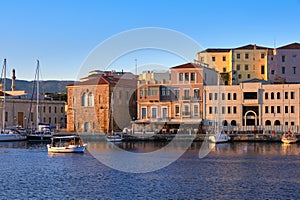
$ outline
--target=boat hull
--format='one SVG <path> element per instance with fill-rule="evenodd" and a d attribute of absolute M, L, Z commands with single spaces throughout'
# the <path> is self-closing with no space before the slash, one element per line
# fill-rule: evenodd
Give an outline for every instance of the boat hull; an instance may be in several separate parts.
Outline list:
<path fill-rule="evenodd" d="M 215 135 L 209 136 L 209 141 L 213 143 L 225 143 L 230 141 L 230 137 L 228 135 L 222 134 L 219 134 Z"/>
<path fill-rule="evenodd" d="M 35 134 L 31 134 L 27 136 L 27 140 L 30 141 L 49 141 L 50 143 L 52 136 L 53 135 L 42 135 L 38 134 L 40 135 Z"/>
<path fill-rule="evenodd" d="M 0 134 L 0 142 L 15 141 L 21 141 L 26 140 L 27 137 L 23 135 L 17 134 Z"/>
<path fill-rule="evenodd" d="M 72 145 L 65 147 L 54 147 L 49 144 L 47 146 L 48 152 L 53 153 L 83 153 L 85 150 L 87 145 L 85 144 L 84 144 L 81 146 L 76 145 Z"/>
<path fill-rule="evenodd" d="M 297 141 L 297 139 L 296 138 L 288 139 L 283 139 L 285 138 L 281 139 L 282 142 L 286 144 L 290 144 L 298 142 Z"/>
<path fill-rule="evenodd" d="M 118 135 L 110 135 L 106 137 L 106 140 L 109 142 L 121 142 L 123 140 L 122 136 Z"/>

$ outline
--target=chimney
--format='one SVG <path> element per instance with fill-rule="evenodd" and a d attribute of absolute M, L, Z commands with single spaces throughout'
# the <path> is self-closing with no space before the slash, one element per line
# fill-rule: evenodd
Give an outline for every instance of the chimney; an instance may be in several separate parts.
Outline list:
<path fill-rule="evenodd" d="M 13 92 L 15 89 L 15 80 L 16 78 L 15 73 L 15 69 L 13 69 L 12 72 L 12 79 L 11 88 Z"/>

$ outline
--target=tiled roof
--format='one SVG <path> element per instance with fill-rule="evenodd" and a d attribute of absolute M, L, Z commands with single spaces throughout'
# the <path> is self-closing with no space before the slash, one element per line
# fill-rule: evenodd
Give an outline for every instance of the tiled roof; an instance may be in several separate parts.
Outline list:
<path fill-rule="evenodd" d="M 216 53 L 229 52 L 232 50 L 228 48 L 209 48 L 200 52 L 201 53 L 207 52 L 210 53 L 211 52 L 212 53 Z"/>
<path fill-rule="evenodd" d="M 136 80 L 128 78 L 129 77 L 122 78 L 118 76 L 119 77 L 107 76 L 100 76 L 96 77 L 93 77 L 87 80 L 78 82 L 74 82 L 74 84 L 67 85 L 70 87 L 73 86 L 92 85 L 114 85 L 119 84 L 132 86 L 136 85 Z"/>
<path fill-rule="evenodd" d="M 192 63 L 184 63 L 186 64 L 179 65 L 171 68 L 171 69 L 175 69 L 188 68 L 199 68 L 204 67 L 198 64 Z"/>
<path fill-rule="evenodd" d="M 282 46 L 276 49 L 300 49 L 300 43 L 294 42 L 296 43 L 287 44 L 289 45 Z"/>
<path fill-rule="evenodd" d="M 268 47 L 259 46 L 251 44 L 247 45 L 235 48 L 236 49 L 240 50 L 245 49 L 251 49 L 251 50 L 255 48 L 258 49 L 268 49 Z"/>

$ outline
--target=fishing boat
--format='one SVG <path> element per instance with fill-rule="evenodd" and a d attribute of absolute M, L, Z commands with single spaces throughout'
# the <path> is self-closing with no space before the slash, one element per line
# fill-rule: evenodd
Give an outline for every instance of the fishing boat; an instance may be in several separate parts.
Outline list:
<path fill-rule="evenodd" d="M 281 138 L 281 140 L 282 142 L 287 144 L 296 143 L 297 141 L 297 140 L 296 136 L 289 131 L 288 133 L 284 133 Z"/>
<path fill-rule="evenodd" d="M 115 135 L 108 135 L 106 136 L 106 140 L 109 142 L 120 142 L 124 139 L 123 138 L 121 134 L 117 134 Z"/>
<path fill-rule="evenodd" d="M 6 127 L 6 89 L 5 91 L 6 85 L 6 59 L 4 59 L 3 72 L 4 75 L 2 87 L 3 98 L 2 115 L 2 128 L 0 134 L 0 142 L 5 141 L 19 141 L 26 140 L 26 135 L 20 134 L 22 133 L 17 130 L 18 129 Z"/>
<path fill-rule="evenodd" d="M 68 136 L 55 136 L 51 138 L 51 143 L 46 145 L 49 153 L 83 153 L 85 150 L 87 146 L 88 145 L 83 143 L 78 135 L 72 135 Z"/>
<path fill-rule="evenodd" d="M 39 73 L 40 75 L 39 69 L 40 65 L 39 64 L 39 60 L 37 60 L 37 64 L 35 76 L 35 84 L 33 88 L 32 98 L 32 100 L 34 95 L 35 89 L 35 85 L 36 87 L 36 126 L 37 126 L 35 130 L 31 130 L 28 134 L 27 137 L 28 141 L 37 142 L 35 141 L 48 142 L 46 141 L 50 142 L 50 141 L 53 136 L 54 132 L 51 127 L 50 124 L 44 124 L 40 122 L 39 117 L 40 116 L 39 111 Z M 32 119 L 31 113 L 30 111 L 29 113 L 27 124 L 29 124 L 31 117 Z M 30 105 L 30 110 L 31 110 L 32 105 L 31 107 Z"/>

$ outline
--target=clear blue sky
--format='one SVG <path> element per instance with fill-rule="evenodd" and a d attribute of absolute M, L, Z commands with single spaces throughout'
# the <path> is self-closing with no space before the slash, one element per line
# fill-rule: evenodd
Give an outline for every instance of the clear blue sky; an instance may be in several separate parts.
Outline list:
<path fill-rule="evenodd" d="M 123 1 L 109 0 L 111 1 L 75 0 L 8 0 L 0 2 L 1 7 L 0 16 L 1 27 L 0 40 L 0 60 L 7 59 L 9 69 L 15 68 L 18 79 L 33 80 L 36 64 L 36 59 L 40 60 L 43 80 L 56 79 L 61 80 L 75 80 L 80 67 L 88 55 L 97 45 L 115 34 L 132 29 L 146 27 L 159 27 L 172 29 L 187 35 L 199 43 L 203 48 L 216 47 L 234 47 L 252 43 L 260 45 L 273 47 L 275 38 L 278 46 L 293 42 L 300 42 L 300 0 L 276 1 L 243 1 L 237 0 L 201 1 L 155 0 L 143 1 L 139 0 L 133 1 L 129 0 Z M 145 64 L 142 58 L 138 58 L 140 64 Z M 132 64 L 124 63 L 125 70 L 127 65 L 135 65 L 133 60 Z"/>

